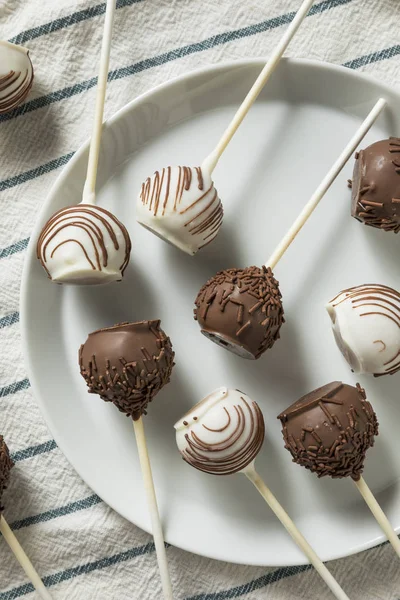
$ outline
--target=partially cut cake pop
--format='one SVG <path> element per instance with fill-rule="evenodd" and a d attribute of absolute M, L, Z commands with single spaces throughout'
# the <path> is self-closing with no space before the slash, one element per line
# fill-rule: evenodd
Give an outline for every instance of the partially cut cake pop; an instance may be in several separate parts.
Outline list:
<path fill-rule="evenodd" d="M 376 284 L 368 284 L 347 289 L 341 292 L 329 302 L 326 308 L 332 320 L 332 329 L 338 346 L 354 373 L 371 374 L 381 376 L 395 373 L 400 370 L 400 294 L 392 288 Z"/>
<path fill-rule="evenodd" d="M 305 395 L 278 416 L 281 421 L 285 447 L 292 455 L 293 461 L 316 473 L 318 477 L 328 476 L 336 478 L 350 477 L 355 480 L 359 480 L 364 467 L 366 452 L 374 443 L 374 438 L 378 433 L 378 422 L 371 404 L 367 401 L 365 391 L 358 383 L 356 387 L 336 381 L 319 388 Z"/>
<path fill-rule="evenodd" d="M 156 235 L 187 253 L 193 255 L 199 250 L 210 243 L 217 235 L 222 224 L 223 216 L 223 207 L 213 183 L 211 175 L 204 167 L 194 167 L 179 166 L 163 168 L 161 172 L 157 171 L 143 183 L 137 204 L 137 221 Z"/>
<path fill-rule="evenodd" d="M 244 358 L 251 359 L 257 359 L 268 349 L 272 347 L 279 336 L 280 329 L 284 321 L 284 313 L 279 285 L 269 268 L 252 266 L 244 269 L 229 269 L 219 272 L 202 287 L 196 298 L 194 314 L 204 335 L 219 345 Z"/>
<path fill-rule="evenodd" d="M 398 233 L 400 229 L 400 138 L 390 137 L 391 138 L 379 141 L 356 153 L 356 162 L 354 168 L 353 179 L 351 183 L 352 191 L 352 204 L 351 213 L 353 217 L 369 226 L 376 227 L 388 232 Z"/>
<path fill-rule="evenodd" d="M 0 513 L 4 508 L 2 505 L 2 498 L 4 491 L 7 487 L 9 483 L 10 477 L 10 472 L 14 464 L 10 457 L 9 450 L 5 441 L 2 435 L 0 435 Z"/>
<path fill-rule="evenodd" d="M 34 74 L 32 63 L 29 56 L 29 52 L 26 48 L 4 41 L 0 41 L 0 114 L 9 112 L 18 106 L 25 100 L 29 93 L 33 84 Z"/>
<path fill-rule="evenodd" d="M 103 400 L 113 402 L 121 412 L 136 420 L 146 413 L 147 405 L 165 384 L 169 382 L 174 362 L 174 354 L 170 340 L 160 326 L 160 320 L 124 323 L 92 332 L 79 351 L 79 360 L 81 375 L 85 380 L 90 392 L 100 395 Z"/>
<path fill-rule="evenodd" d="M 263 416 L 259 406 L 246 395 L 238 390 L 221 387 L 212 393 L 199 403 L 181 419 L 175 424 L 177 444 L 184 460 L 197 469 L 215 475 L 226 475 L 238 472 L 242 470 L 254 461 L 263 444 L 265 432 L 265 428 Z"/>
<path fill-rule="evenodd" d="M 130 237 L 124 225 L 113 215 L 105 209 L 89 204 L 81 204 L 65 208 L 55 213 L 47 222 L 43 228 L 37 243 L 37 255 L 40 260 L 50 279 L 57 283 L 80 284 L 103 284 L 115 281 L 120 281 L 129 262 L 131 247 Z"/>

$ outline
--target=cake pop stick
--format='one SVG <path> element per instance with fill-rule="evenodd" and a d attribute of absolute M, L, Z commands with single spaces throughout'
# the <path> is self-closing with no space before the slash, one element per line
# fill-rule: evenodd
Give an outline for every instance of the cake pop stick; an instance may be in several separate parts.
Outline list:
<path fill-rule="evenodd" d="M 91 393 L 99 394 L 103 400 L 113 402 L 121 412 L 132 418 L 152 526 L 163 591 L 165 600 L 173 600 L 171 582 L 168 567 L 164 541 L 155 492 L 142 418 L 146 411 L 148 404 L 161 389 L 169 382 L 174 362 L 174 354 L 171 342 L 160 326 L 160 321 L 144 321 L 136 323 L 124 323 L 91 333 L 79 352 L 80 371 Z"/>
<path fill-rule="evenodd" d="M 318 477 L 329 476 L 333 478 L 351 477 L 377 521 L 392 545 L 396 553 L 400 558 L 400 542 L 386 516 L 362 477 L 367 450 L 374 445 L 374 438 L 378 433 L 378 424 L 375 412 L 366 397 L 365 391 L 359 384 L 355 387 L 336 381 L 319 388 L 304 396 L 279 415 L 286 449 L 292 454 L 293 461 L 316 473 Z"/>
<path fill-rule="evenodd" d="M 143 183 L 137 202 L 137 221 L 159 237 L 191 255 L 212 242 L 219 232 L 223 218 L 223 207 L 213 183 L 212 173 L 220 157 L 275 69 L 284 52 L 313 4 L 313 0 L 304 0 L 299 10 L 249 92 L 214 150 L 209 154 L 200 167 L 191 167 L 185 166 L 173 167 L 169 166 L 156 172 Z"/>
<path fill-rule="evenodd" d="M 2 436 L 0 434 L 0 532 L 12 551 L 15 557 L 23 569 L 41 598 L 44 600 L 51 600 L 51 596 L 45 587 L 41 579 L 11 529 L 7 523 L 3 513 L 2 496 L 9 483 L 10 477 L 10 472 L 14 464 L 10 457 L 8 448 Z"/>
<path fill-rule="evenodd" d="M 120 281 L 129 262 L 131 247 L 130 237 L 124 225 L 111 213 L 103 208 L 95 206 L 95 193 L 103 120 L 105 98 L 114 15 L 116 6 L 116 0 L 107 0 L 96 100 L 92 138 L 90 144 L 87 174 L 81 203 L 75 206 L 64 208 L 54 214 L 44 226 L 37 242 L 37 256 L 51 280 L 57 283 L 92 285 L 104 284 L 114 281 Z"/>
<path fill-rule="evenodd" d="M 0 41 L 0 114 L 9 112 L 21 104 L 29 94 L 33 84 L 34 74 L 32 63 L 29 56 L 29 51 L 24 47 L 10 43 L 6 41 Z"/>
<path fill-rule="evenodd" d="M 326 567 L 256 471 L 254 463 L 264 441 L 265 427 L 263 416 L 258 404 L 238 390 L 219 388 L 194 407 L 181 419 L 175 424 L 177 444 L 183 458 L 188 464 L 204 472 L 215 475 L 227 475 L 241 472 L 252 482 L 295 542 L 315 568 L 337 599 L 348 600 L 348 597 Z"/>
<path fill-rule="evenodd" d="M 199 292 L 195 301 L 194 317 L 198 322 L 204 335 L 222 347 L 244 358 L 257 359 L 279 339 L 280 329 L 284 321 L 284 314 L 278 282 L 274 277 L 272 271 L 317 206 L 324 195 L 343 168 L 352 153 L 386 106 L 386 100 L 380 99 L 376 104 L 333 165 L 265 265 L 261 268 L 253 266 L 243 269 L 233 268 L 220 272 L 205 283 Z"/>

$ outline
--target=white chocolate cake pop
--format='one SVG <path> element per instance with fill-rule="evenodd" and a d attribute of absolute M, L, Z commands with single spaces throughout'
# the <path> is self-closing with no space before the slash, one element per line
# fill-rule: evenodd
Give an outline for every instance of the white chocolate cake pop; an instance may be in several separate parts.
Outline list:
<path fill-rule="evenodd" d="M 210 172 L 201 167 L 192 167 L 179 166 L 163 168 L 161 172 L 157 171 L 143 183 L 137 202 L 137 221 L 143 226 L 154 233 L 159 237 L 191 255 L 210 243 L 218 235 L 223 219 L 223 207 L 213 183 Z"/>
<path fill-rule="evenodd" d="M 15 45 L 5 41 L 0 41 L 0 114 L 11 111 L 24 101 L 29 93 L 33 83 L 34 76 L 33 67 L 29 55 L 29 51 L 21 46 Z"/>
<path fill-rule="evenodd" d="M 81 204 L 61 209 L 51 217 L 44 227 L 37 243 L 37 255 L 51 280 L 58 283 L 79 284 L 104 284 L 109 282 L 121 280 L 125 269 L 129 261 L 131 246 L 129 234 L 123 224 L 108 211 L 94 205 Z"/>
<path fill-rule="evenodd" d="M 227 475 L 241 471 L 254 461 L 263 444 L 265 429 L 263 416 L 259 406 L 246 395 L 238 390 L 221 387 L 212 393 L 199 403 L 175 425 L 177 444 L 184 460 L 197 469 L 214 475 Z"/>
<path fill-rule="evenodd" d="M 392 288 L 376 284 L 368 284 L 347 289 L 343 291 L 330 301 L 326 307 L 332 321 L 332 328 L 338 346 L 354 373 L 371 374 L 378 376 L 396 373 L 400 368 L 400 294 Z"/>

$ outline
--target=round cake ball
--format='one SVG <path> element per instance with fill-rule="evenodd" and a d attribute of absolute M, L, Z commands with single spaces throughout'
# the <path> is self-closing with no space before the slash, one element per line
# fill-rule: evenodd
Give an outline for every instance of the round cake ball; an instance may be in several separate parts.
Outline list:
<path fill-rule="evenodd" d="M 258 405 L 245 394 L 239 391 L 223 387 L 216 390 L 200 402 L 175 425 L 178 448 L 186 462 L 197 469 L 215 475 L 227 475 L 242 471 L 254 461 L 262 446 L 265 433 L 265 427 L 262 413 Z"/>
<path fill-rule="evenodd" d="M 400 368 L 400 294 L 392 288 L 376 284 L 367 284 L 344 290 L 328 303 L 327 310 L 331 318 L 333 332 L 338 346 L 354 373 L 371 374 L 378 376 L 396 373 Z"/>
<path fill-rule="evenodd" d="M 400 229 L 400 138 L 392 137 L 373 144 L 357 153 L 352 184 L 352 216 L 367 225 L 398 233 Z"/>
<path fill-rule="evenodd" d="M 223 220 L 223 207 L 213 183 L 210 173 L 200 167 L 193 167 L 179 166 L 163 168 L 161 172 L 156 171 L 153 176 L 143 183 L 137 204 L 137 220 L 140 224 L 154 233 L 159 237 L 191 255 L 210 243 L 217 236 Z"/>
<path fill-rule="evenodd" d="M 9 483 L 11 469 L 14 465 L 14 464 L 10 457 L 9 452 L 7 445 L 4 440 L 3 436 L 0 435 L 0 514 L 3 509 L 2 502 L 2 496 L 4 491 L 7 487 Z"/>
<path fill-rule="evenodd" d="M 9 112 L 22 103 L 28 95 L 32 87 L 34 76 L 33 67 L 30 59 L 28 50 L 20 46 L 4 41 L 0 41 L 0 114 Z"/>
<path fill-rule="evenodd" d="M 365 391 L 359 384 L 355 387 L 338 382 L 332 382 L 309 393 L 293 404 L 278 416 L 281 421 L 285 447 L 292 455 L 293 461 L 307 468 L 321 477 L 328 475 L 333 478 L 351 477 L 355 480 L 359 480 L 363 471 L 366 452 L 374 443 L 374 436 L 378 434 L 378 424 L 376 415 L 371 405 L 366 399 Z"/>
<path fill-rule="evenodd" d="M 264 351 L 272 347 L 278 338 L 281 326 L 284 322 L 284 312 L 278 283 L 269 268 L 252 266 L 244 269 L 238 269 L 234 268 L 219 272 L 204 285 L 199 292 L 195 302 L 194 315 L 199 324 L 204 335 L 222 347 L 244 358 L 251 359 L 258 359 Z"/>
<path fill-rule="evenodd" d="M 121 280 L 129 261 L 131 249 L 131 243 L 129 235 L 123 224 L 107 210 L 90 204 L 80 204 L 75 206 L 67 207 L 55 213 L 48 221 L 43 228 L 37 243 L 37 255 L 48 275 L 54 282 L 61 283 L 84 285 L 97 285 Z"/>
<path fill-rule="evenodd" d="M 158 320 L 133 323 L 123 323 L 91 333 L 85 343 L 79 349 L 79 361 L 81 374 L 85 380 L 90 392 L 100 395 L 103 400 L 113 402 L 119 410 L 137 421 L 146 411 L 147 405 L 169 380 L 174 364 L 174 354 L 170 340 L 161 328 Z"/>

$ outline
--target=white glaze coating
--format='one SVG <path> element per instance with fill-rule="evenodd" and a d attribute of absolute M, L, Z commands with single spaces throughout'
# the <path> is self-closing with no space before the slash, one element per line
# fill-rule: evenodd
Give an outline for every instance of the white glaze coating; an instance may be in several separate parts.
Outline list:
<path fill-rule="evenodd" d="M 342 292 L 327 304 L 327 310 L 331 318 L 333 332 L 339 348 L 352 369 L 356 373 L 368 373 L 376 375 L 394 374 L 400 367 L 400 294 L 391 288 L 375 284 L 354 287 Z"/>
<path fill-rule="evenodd" d="M 222 223 L 223 215 L 223 208 L 209 172 L 200 167 L 168 167 L 159 172 L 157 170 L 154 175 L 143 183 L 137 202 L 137 221 L 155 234 L 188 254 L 193 255 L 200 249 L 212 241 L 218 233 Z"/>
<path fill-rule="evenodd" d="M 185 461 L 195 468 L 211 474 L 224 475 L 242 471 L 254 460 L 261 448 L 264 438 L 264 420 L 259 406 L 245 394 L 237 390 L 220 387 L 199 403 L 175 424 L 177 446 Z"/>
<path fill-rule="evenodd" d="M 0 41 L 0 113 L 9 112 L 23 102 L 30 91 L 34 79 L 33 69 L 28 50 L 22 47 L 4 41 Z"/>
<path fill-rule="evenodd" d="M 129 261 L 131 246 L 129 235 L 124 226 L 109 212 L 99 207 L 92 205 L 82 204 L 66 208 L 54 214 L 44 227 L 37 243 L 37 254 L 49 276 L 52 280 L 59 283 L 80 284 L 101 284 L 121 280 L 125 269 Z"/>

